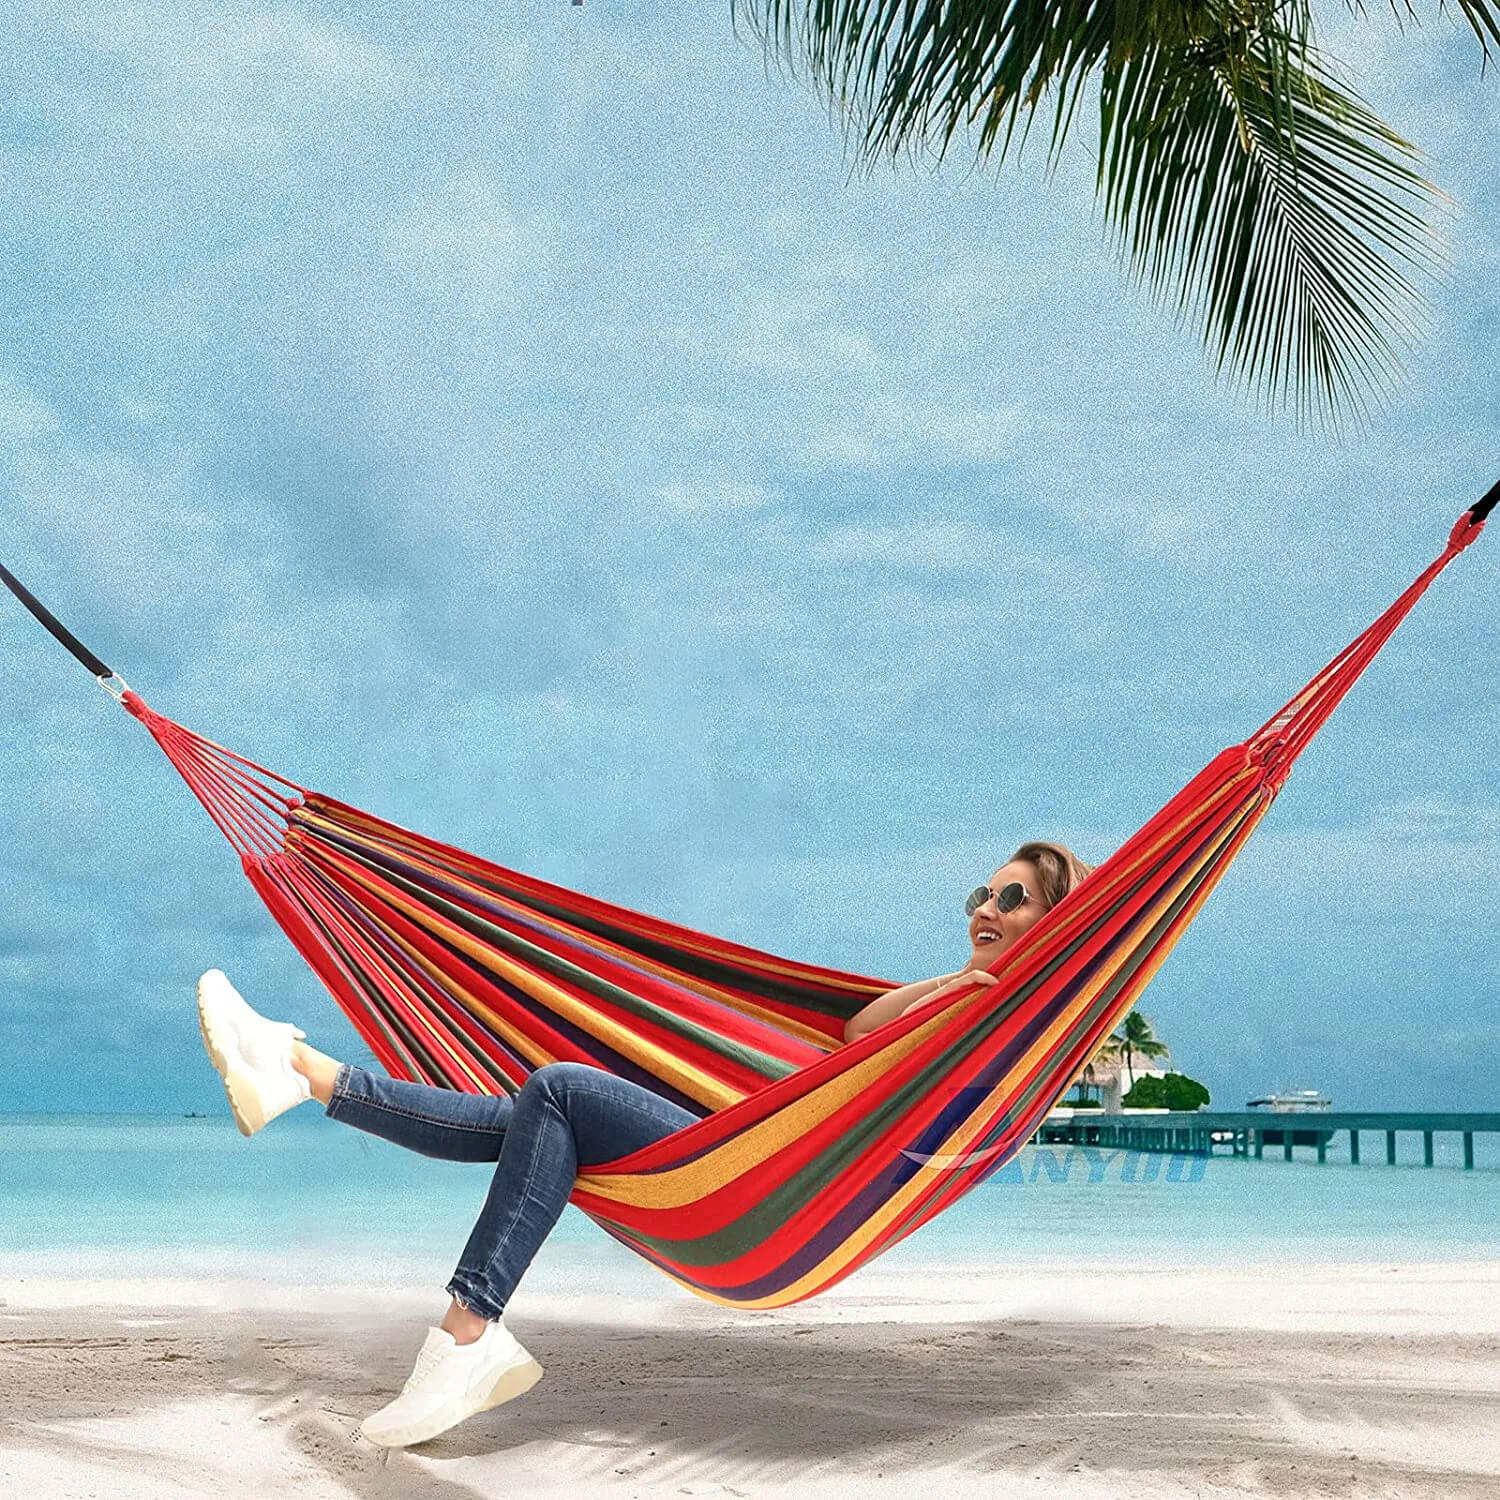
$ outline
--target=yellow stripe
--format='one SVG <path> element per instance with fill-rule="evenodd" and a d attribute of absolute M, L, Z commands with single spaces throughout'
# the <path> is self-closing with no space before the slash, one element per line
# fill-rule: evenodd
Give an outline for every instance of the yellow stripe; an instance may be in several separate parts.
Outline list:
<path fill-rule="evenodd" d="M 796 1039 L 831 1051 L 829 1034 L 809 1024 L 768 1009 L 617 942 L 551 916 L 542 915 L 522 902 L 501 894 L 448 867 L 408 850 L 405 857 L 426 873 L 454 883 L 481 900 L 493 902 L 526 921 L 543 921 L 559 934 L 566 933 L 607 954 L 709 1000 L 714 1001 Z M 382 841 L 357 835 L 341 824 L 304 808 L 293 814 L 297 821 L 347 837 L 369 849 L 380 850 Z M 831 985 L 837 991 L 858 997 L 886 992 L 878 985 Z"/>
<path fill-rule="evenodd" d="M 723 1297 L 673 1277 L 707 1300 L 744 1307 L 776 1307 L 803 1299 L 833 1277 L 901 1219 L 930 1186 L 917 1173 L 826 1257 L 799 1278 L 768 1297 L 746 1301 Z M 1088 990 L 1059 1017 L 973 1111 L 951 1131 L 934 1154 L 964 1155 L 987 1126 L 987 1117 L 995 1107 L 1008 1103 L 1011 1091 L 1050 1051 L 1118 971 L 1118 963 L 1092 981 Z M 685 1199 L 663 1202 L 662 1180 L 717 1162 L 743 1137 L 738 1137 L 685 1168 L 633 1178 L 593 1178 L 581 1173 L 578 1181 L 601 1196 L 642 1208 L 681 1207 Z M 1223 845 L 1223 839 L 1202 852 L 1188 870 L 1162 892 L 1129 929 L 1132 934 L 1147 931 L 1169 908 L 1173 900 Z M 717 1173 L 716 1187 L 766 1158 L 764 1151 L 742 1160 L 739 1153 L 731 1153 L 727 1169 Z M 953 1007 L 946 1007 L 918 1031 L 923 1032 L 946 1019 Z M 602 1192 L 600 1186 L 612 1181 L 620 1186 L 616 1191 Z M 632 1195 L 627 1185 L 639 1185 L 649 1190 Z M 1129 1008 L 1128 1003 L 1112 1008 L 1117 1016 Z M 885 1051 L 875 1054 L 868 1062 L 885 1059 Z M 1137 995 L 1144 986 L 1130 985 L 1130 991 Z M 787 1109 L 761 1124 L 769 1126 Z M 962 1002 L 966 1006 L 982 996 L 973 996 Z"/>
<path fill-rule="evenodd" d="M 682 950 L 722 961 L 730 962 L 773 976 L 823 984 L 838 990 L 847 990 L 857 995 L 866 993 L 877 995 L 885 992 L 876 984 L 859 984 L 852 986 L 813 973 L 811 966 L 754 950 L 748 957 L 727 959 L 722 941 L 710 935 L 698 934 L 677 924 L 658 919 L 673 930 L 672 944 Z M 481 892 L 488 898 L 504 901 L 534 917 L 540 915 L 529 906 L 474 883 L 472 877 L 463 875 L 447 864 L 436 865 L 430 856 L 416 856 L 431 869 L 440 871 L 445 877 L 454 878 Z M 290 814 L 293 821 L 303 821 L 346 835 L 352 833 L 348 823 L 311 810 L 306 803 Z M 410 850 L 411 846 L 388 836 L 383 830 L 390 828 L 410 839 L 429 844 L 423 837 L 366 815 L 375 829 L 381 830 L 378 836 L 366 837 L 362 842 L 377 848 L 383 843 L 395 843 Z M 624 916 L 644 916 L 605 899 L 557 886 L 560 891 L 601 904 Z M 470 855 L 474 863 L 496 870 L 498 874 L 512 873 L 476 856 Z M 705 993 L 714 998 L 733 999 L 709 988 Z M 779 1024 L 782 1018 L 768 1014 L 772 1024 Z M 620 950 L 636 957 L 633 949 Z M 587 934 L 590 940 L 594 940 L 594 934 Z"/>
<path fill-rule="evenodd" d="M 875 1082 L 922 1043 L 943 1023 L 948 1007 L 856 1065 L 852 1065 L 803 1096 L 730 1138 L 701 1158 L 658 1173 L 596 1175 L 581 1167 L 576 1182 L 601 1198 L 653 1210 L 673 1209 L 696 1202 L 797 1140 Z"/>
<path fill-rule="evenodd" d="M 380 890 L 373 878 L 357 865 L 323 850 L 323 856 L 347 878 L 352 879 L 477 962 L 482 967 L 512 983 L 545 1006 L 687 1095 L 716 1110 L 745 1097 L 742 1092 L 686 1063 L 663 1048 L 651 1046 L 617 1022 L 571 996 L 536 973 L 492 949 L 427 906 L 412 901 L 395 889 Z"/>

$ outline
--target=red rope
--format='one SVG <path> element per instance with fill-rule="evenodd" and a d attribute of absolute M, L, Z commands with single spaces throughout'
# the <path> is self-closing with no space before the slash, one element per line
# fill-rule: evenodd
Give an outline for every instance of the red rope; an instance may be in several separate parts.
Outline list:
<path fill-rule="evenodd" d="M 1268 766 L 1274 791 L 1284 782 L 1294 762 L 1441 571 L 1482 532 L 1485 523 L 1466 511 L 1453 526 L 1443 552 L 1420 575 L 1370 626 L 1346 646 L 1312 680 L 1277 711 L 1244 743 Z"/>

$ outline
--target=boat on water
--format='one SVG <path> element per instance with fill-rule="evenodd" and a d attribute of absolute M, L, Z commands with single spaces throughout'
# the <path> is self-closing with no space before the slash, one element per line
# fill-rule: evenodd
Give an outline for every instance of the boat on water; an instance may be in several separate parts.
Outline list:
<path fill-rule="evenodd" d="M 1283 1090 L 1247 1101 L 1247 1111 L 1263 1110 L 1275 1114 L 1313 1114 L 1328 1111 L 1331 1107 L 1331 1098 L 1314 1089 Z M 1289 1138 L 1291 1145 L 1317 1146 L 1327 1141 L 1334 1133 L 1330 1130 L 1306 1129 L 1262 1129 L 1259 1134 L 1263 1145 L 1283 1145 Z"/>
<path fill-rule="evenodd" d="M 1331 1108 L 1331 1098 L 1317 1090 L 1307 1089 L 1293 1091 L 1285 1090 L 1247 1101 L 1247 1109 L 1265 1108 L 1275 1112 L 1294 1112 L 1325 1111 Z"/>

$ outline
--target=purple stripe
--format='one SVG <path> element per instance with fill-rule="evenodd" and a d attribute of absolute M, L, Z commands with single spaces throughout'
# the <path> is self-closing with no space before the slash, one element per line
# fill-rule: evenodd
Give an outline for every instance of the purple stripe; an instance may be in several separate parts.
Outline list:
<path fill-rule="evenodd" d="M 890 1199 L 901 1183 L 883 1171 L 867 1183 L 820 1231 L 771 1271 L 753 1280 L 729 1287 L 699 1283 L 721 1296 L 752 1300 L 771 1295 L 807 1274 L 850 1236 Z M 970 1088 L 991 1088 L 1032 1042 L 1036 1033 L 1045 1029 L 1048 1019 L 1045 1015 L 1038 1018 L 1005 1044 L 990 1061 L 982 1066 Z M 1026 1143 L 1020 1138 L 1011 1147 L 1003 1159 L 1008 1160 Z"/>
<path fill-rule="evenodd" d="M 907 1160 L 903 1157 L 893 1173 L 876 1175 L 814 1236 L 770 1273 L 732 1288 L 713 1287 L 718 1294 L 754 1299 L 767 1296 L 807 1274 L 883 1206 L 911 1173 L 900 1170 Z M 1085 982 L 1103 966 L 1114 966 L 1115 948 L 1109 946 L 1067 980 L 1034 1018 L 981 1067 L 967 1088 L 986 1089 L 994 1087 L 1037 1037 L 1075 997 Z M 1025 1125 L 1025 1115 L 1007 1123 L 1016 1132 L 1009 1146 L 995 1156 L 975 1182 L 1014 1158 L 1031 1134 L 1016 1128 Z M 947 1107 L 946 1114 L 962 1109 L 961 1096 Z M 1006 1121 L 1009 1107 L 996 1116 L 996 1124 Z M 1170 913 L 1157 927 L 1171 924 Z M 1212 859 L 1204 874 L 1218 862 Z M 1237 826 L 1237 818 L 1225 820 Z"/>
<path fill-rule="evenodd" d="M 450 878 L 429 873 L 383 852 L 374 852 L 347 836 L 319 829 L 316 837 L 336 843 L 410 880 L 416 885 L 447 897 L 460 906 L 477 906 L 494 918 L 499 925 L 514 924 L 536 934 L 550 937 L 575 952 L 596 957 L 618 966 L 635 975 L 660 982 L 713 1006 L 745 1025 L 763 1028 L 780 1036 L 784 1035 L 770 1024 L 742 1014 L 730 1005 L 614 954 L 606 954 L 600 949 L 548 923 L 545 918 L 519 915 Z"/>

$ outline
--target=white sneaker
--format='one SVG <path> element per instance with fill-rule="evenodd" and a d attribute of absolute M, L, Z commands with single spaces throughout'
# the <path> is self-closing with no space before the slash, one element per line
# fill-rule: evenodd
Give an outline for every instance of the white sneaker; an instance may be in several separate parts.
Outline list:
<path fill-rule="evenodd" d="M 363 1421 L 360 1432 L 369 1442 L 386 1447 L 402 1447 L 426 1441 L 480 1411 L 491 1409 L 528 1391 L 544 1373 L 540 1364 L 524 1349 L 500 1320 L 490 1320 L 478 1340 L 460 1346 L 445 1329 L 431 1327 L 400 1395 Z"/>
<path fill-rule="evenodd" d="M 259 1015 L 236 991 L 221 970 L 207 971 L 199 980 L 197 990 L 198 1013 L 204 1044 L 223 1081 L 239 1132 L 249 1137 L 278 1115 L 311 1097 L 308 1081 L 291 1066 L 291 1043 L 307 1034 L 289 1023 L 273 1022 Z"/>

